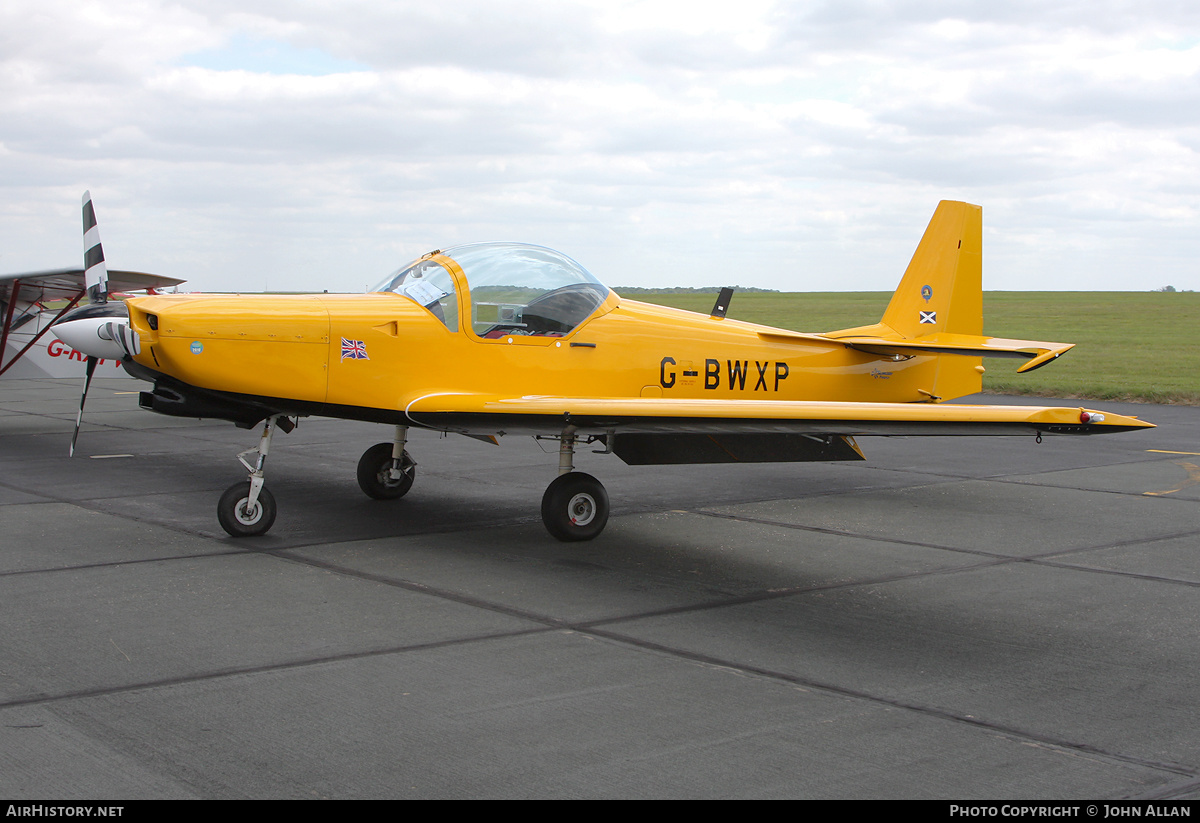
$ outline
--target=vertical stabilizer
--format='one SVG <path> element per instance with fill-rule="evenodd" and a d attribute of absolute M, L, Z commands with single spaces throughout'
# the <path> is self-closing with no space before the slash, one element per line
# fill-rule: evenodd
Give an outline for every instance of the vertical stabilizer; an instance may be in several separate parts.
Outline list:
<path fill-rule="evenodd" d="M 866 354 L 884 358 L 897 365 L 886 376 L 902 400 L 908 391 L 911 401 L 940 401 L 979 392 L 982 388 L 983 357 L 1018 357 L 1028 359 L 1018 372 L 1039 368 L 1069 350 L 1073 344 L 985 337 L 982 328 L 982 211 L 979 206 L 955 201 L 940 202 L 879 324 L 839 330 L 822 335 Z"/>
<path fill-rule="evenodd" d="M 881 321 L 907 340 L 937 333 L 982 335 L 982 209 L 978 206 L 958 201 L 941 201 L 938 206 Z"/>

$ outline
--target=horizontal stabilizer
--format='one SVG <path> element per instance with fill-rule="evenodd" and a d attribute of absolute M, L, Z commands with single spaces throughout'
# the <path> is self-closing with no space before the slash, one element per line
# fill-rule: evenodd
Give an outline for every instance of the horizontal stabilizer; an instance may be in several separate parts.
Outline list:
<path fill-rule="evenodd" d="M 836 342 L 853 349 L 889 358 L 901 358 L 923 354 L 946 354 L 981 357 L 1020 358 L 1028 361 L 1018 369 L 1019 373 L 1031 371 L 1052 361 L 1072 348 L 1074 344 L 989 337 L 977 335 L 942 333 L 902 340 L 898 335 L 884 336 L 890 331 L 887 326 L 877 325 L 819 335 L 790 332 L 760 332 L 759 337 L 765 340 L 808 344 Z M 884 332 L 878 335 L 869 332 Z"/>
<path fill-rule="evenodd" d="M 981 357 L 1022 358 L 1028 361 L 1018 369 L 1019 373 L 1027 372 L 1046 364 L 1072 348 L 1075 344 L 988 337 L 963 334 L 941 333 L 906 340 L 890 339 L 886 337 L 848 336 L 838 333 L 838 337 L 831 337 L 857 350 L 885 356 L 910 356 L 920 354 L 946 354 Z"/>

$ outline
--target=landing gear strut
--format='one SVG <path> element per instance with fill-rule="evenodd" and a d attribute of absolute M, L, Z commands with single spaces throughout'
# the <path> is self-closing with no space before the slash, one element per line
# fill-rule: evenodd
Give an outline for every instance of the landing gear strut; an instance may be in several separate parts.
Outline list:
<path fill-rule="evenodd" d="M 416 464 L 405 449 L 407 434 L 407 426 L 397 426 L 394 442 L 390 443 L 379 443 L 365 451 L 357 466 L 357 480 L 363 492 L 373 499 L 394 499 L 404 496 L 412 487 L 416 473 Z"/>
<path fill-rule="evenodd" d="M 278 510 L 273 495 L 264 487 L 265 477 L 264 468 L 275 427 L 281 428 L 287 433 L 295 426 L 285 415 L 265 420 L 259 446 L 238 454 L 238 460 L 250 473 L 248 485 L 245 481 L 236 483 L 227 489 L 220 498 L 217 513 L 220 524 L 227 533 L 235 537 L 252 536 L 264 534 L 272 527 Z M 250 454 L 256 456 L 253 464 L 246 459 Z"/>
<path fill-rule="evenodd" d="M 560 540 L 568 542 L 592 540 L 602 532 L 607 522 L 609 511 L 609 498 L 602 484 L 589 474 L 574 471 L 573 462 L 575 435 L 569 428 L 560 437 L 560 458 L 559 475 L 547 488 L 542 499 L 541 512 L 544 525 L 551 535 Z"/>

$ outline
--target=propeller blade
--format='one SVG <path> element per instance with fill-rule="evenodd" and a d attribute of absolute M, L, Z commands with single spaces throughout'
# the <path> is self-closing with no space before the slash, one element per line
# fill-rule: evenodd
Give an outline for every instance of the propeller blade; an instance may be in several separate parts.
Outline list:
<path fill-rule="evenodd" d="M 106 302 L 108 297 L 108 286 L 107 269 L 93 205 L 89 190 L 83 193 L 82 209 L 84 240 L 84 279 L 90 301 L 94 304 Z"/>
<path fill-rule="evenodd" d="M 85 191 L 82 198 L 82 208 L 85 286 L 91 304 L 75 310 L 61 319 L 55 328 L 56 336 L 87 355 L 85 379 L 69 453 L 73 458 L 89 388 L 100 357 L 119 359 L 122 354 L 136 353 L 140 342 L 135 334 L 124 325 L 110 321 L 111 317 L 122 315 L 128 318 L 128 310 L 121 304 L 107 305 L 108 295 L 107 268 L 90 191 Z M 59 332 L 67 333 L 65 339 Z"/>
<path fill-rule="evenodd" d="M 80 406 L 69 452 L 69 456 L 73 457 L 74 452 L 81 425 L 83 411 L 87 395 L 96 366 L 98 362 L 98 358 L 90 355 L 87 359 L 85 380 L 81 397 Z"/>

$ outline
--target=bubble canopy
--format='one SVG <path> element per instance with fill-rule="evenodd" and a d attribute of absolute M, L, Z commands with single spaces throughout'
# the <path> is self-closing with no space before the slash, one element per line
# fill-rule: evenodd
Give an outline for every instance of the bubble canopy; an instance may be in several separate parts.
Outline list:
<path fill-rule="evenodd" d="M 391 275 L 373 291 L 400 294 L 427 308 L 453 331 L 458 331 L 458 310 L 455 277 L 438 259 L 449 258 L 460 267 L 466 279 L 467 294 L 462 309 L 469 312 L 471 330 L 479 337 L 490 338 L 513 335 L 560 336 L 567 334 L 589 317 L 608 297 L 610 290 L 572 259 L 548 248 L 516 243 L 484 243 L 458 246 L 425 257 Z"/>

